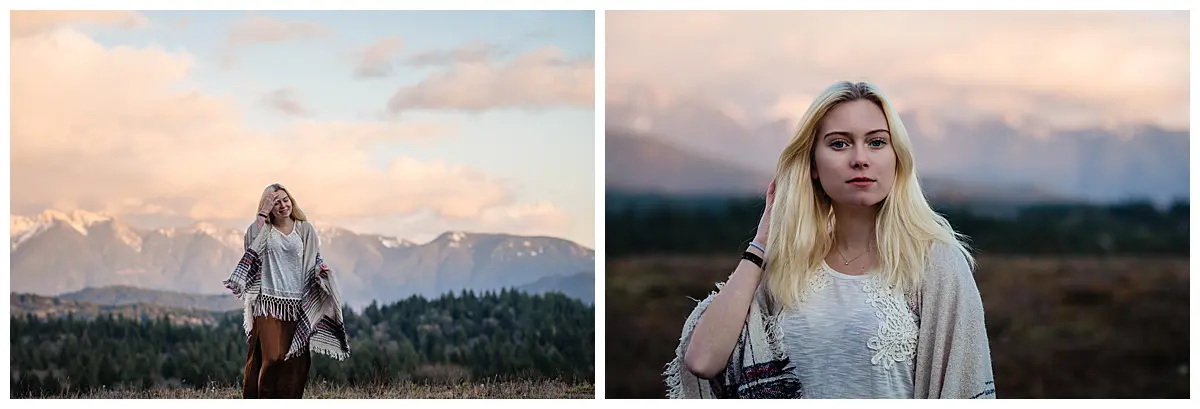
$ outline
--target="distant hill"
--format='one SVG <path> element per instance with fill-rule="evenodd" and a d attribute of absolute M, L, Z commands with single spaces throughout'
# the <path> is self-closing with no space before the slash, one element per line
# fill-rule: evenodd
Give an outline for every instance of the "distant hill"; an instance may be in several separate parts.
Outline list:
<path fill-rule="evenodd" d="M 107 315 L 132 319 L 153 320 L 166 316 L 175 324 L 205 325 L 215 325 L 221 317 L 234 312 L 224 312 L 187 308 L 169 307 L 143 302 L 111 305 L 30 294 L 10 293 L 10 316 L 24 316 L 30 314 L 41 319 L 70 317 L 88 320 Z"/>
<path fill-rule="evenodd" d="M 594 272 L 586 272 L 567 276 L 546 277 L 532 283 L 521 286 L 516 289 L 533 294 L 538 294 L 550 292 L 560 292 L 570 297 L 578 299 L 589 305 L 594 305 L 595 276 Z"/>
<path fill-rule="evenodd" d="M 146 289 L 129 286 L 112 286 L 99 288 L 89 288 L 76 292 L 64 294 L 58 297 L 62 299 L 111 306 L 117 306 L 141 304 L 153 304 L 168 308 L 191 309 L 213 311 L 224 311 L 237 310 L 243 308 L 243 302 L 231 294 L 215 295 L 201 295 L 170 291 Z"/>
<path fill-rule="evenodd" d="M 21 293 L 11 293 L 11 314 L 17 316 L 32 314 L 41 318 L 66 316 L 72 313 L 76 318 L 90 319 L 109 314 L 126 318 L 156 319 L 164 314 L 170 316 L 174 322 L 193 324 L 213 324 L 222 314 L 240 314 L 243 307 L 242 301 L 230 295 L 204 295 L 122 286 L 113 286 L 98 288 L 90 288 L 56 297 Z M 588 305 L 594 305 L 595 274 L 589 271 L 571 275 L 548 277 L 514 288 L 532 294 L 555 292 L 577 299 Z"/>
<path fill-rule="evenodd" d="M 605 130 L 606 189 L 674 195 L 702 195 L 747 194 L 754 192 L 764 191 L 771 179 L 770 174 L 748 170 L 720 160 L 701 156 L 697 154 L 655 139 L 620 130 Z"/>
<path fill-rule="evenodd" d="M 643 209 L 665 203 L 700 209 L 714 205 L 723 206 L 726 198 L 762 196 L 770 179 L 769 173 L 740 167 L 732 162 L 711 158 L 673 146 L 664 139 L 637 134 L 626 130 L 607 130 L 606 135 L 606 210 L 618 210 L 629 208 Z M 1013 183 L 969 181 L 934 175 L 921 175 L 922 188 L 930 200 L 939 204 L 976 205 L 991 212 L 1010 212 L 1023 205 L 1047 203 L 1067 203 L 1079 201 L 1059 193 L 1027 183 Z M 773 163 L 777 158 L 765 159 Z"/>

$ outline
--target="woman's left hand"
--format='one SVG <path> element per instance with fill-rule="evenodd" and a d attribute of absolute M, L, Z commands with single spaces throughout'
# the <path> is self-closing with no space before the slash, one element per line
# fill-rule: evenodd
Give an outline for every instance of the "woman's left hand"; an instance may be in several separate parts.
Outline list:
<path fill-rule="evenodd" d="M 322 263 L 319 268 L 318 275 L 321 278 L 328 278 L 329 269 L 328 268 L 326 264 Z"/>

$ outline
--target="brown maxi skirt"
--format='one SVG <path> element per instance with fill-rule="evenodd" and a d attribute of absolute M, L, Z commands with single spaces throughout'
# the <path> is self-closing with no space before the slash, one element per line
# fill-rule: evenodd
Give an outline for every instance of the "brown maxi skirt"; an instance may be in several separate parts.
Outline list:
<path fill-rule="evenodd" d="M 262 398 L 288 398 L 295 399 L 302 398 L 311 363 L 311 354 L 307 349 L 300 355 L 292 359 L 284 360 L 296 331 L 297 323 L 293 321 L 282 321 L 274 318 L 258 316 L 254 318 L 249 343 L 249 350 L 245 365 L 243 397 L 247 399 Z"/>

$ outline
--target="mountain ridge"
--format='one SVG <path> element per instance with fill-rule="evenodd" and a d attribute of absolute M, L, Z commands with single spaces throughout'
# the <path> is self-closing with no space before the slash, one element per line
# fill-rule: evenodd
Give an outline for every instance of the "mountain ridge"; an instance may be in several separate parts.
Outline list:
<path fill-rule="evenodd" d="M 242 255 L 242 232 L 201 221 L 185 227 L 146 230 L 133 228 L 113 216 L 81 211 L 65 212 L 51 210 L 34 217 L 13 216 L 10 286 L 13 291 L 55 295 L 91 288 L 119 285 L 211 295 L 227 292 L 221 284 Z M 568 240 L 546 236 L 522 236 L 513 234 L 448 231 L 423 244 L 388 236 L 361 234 L 335 226 L 316 225 L 323 257 L 340 277 L 344 299 L 356 307 L 372 301 L 388 302 L 415 294 L 431 296 L 454 290 L 484 290 L 517 287 L 548 277 L 594 271 L 595 251 Z"/>
<path fill-rule="evenodd" d="M 1189 129 L 1170 129 L 1148 124 L 1136 124 L 1075 129 L 1056 128 L 1036 118 L 983 117 L 968 119 L 956 119 L 919 111 L 905 111 L 900 113 L 913 145 L 918 167 L 923 177 L 937 177 L 981 186 L 998 185 L 1028 186 L 1074 200 L 1110 203 L 1147 198 L 1160 205 L 1189 197 Z M 716 103 L 700 98 L 685 98 L 648 89 L 633 89 L 621 100 L 606 100 L 606 129 L 629 129 L 709 157 L 720 157 L 730 164 L 759 172 L 770 172 L 795 131 L 796 121 L 769 115 L 752 118 L 733 117 Z"/>
<path fill-rule="evenodd" d="M 630 200 L 644 200 L 653 195 L 668 197 L 691 197 L 701 201 L 722 196 L 739 196 L 764 195 L 771 173 L 757 171 L 674 145 L 662 138 L 644 135 L 620 128 L 606 131 L 606 196 L 615 196 L 619 202 L 616 207 L 622 207 Z M 1019 204 L 1042 203 L 1069 203 L 1076 199 L 1033 185 L 1014 183 L 985 183 L 962 181 L 936 175 L 921 175 L 920 180 L 923 190 L 932 201 L 949 204 L 986 203 L 1010 203 Z"/>

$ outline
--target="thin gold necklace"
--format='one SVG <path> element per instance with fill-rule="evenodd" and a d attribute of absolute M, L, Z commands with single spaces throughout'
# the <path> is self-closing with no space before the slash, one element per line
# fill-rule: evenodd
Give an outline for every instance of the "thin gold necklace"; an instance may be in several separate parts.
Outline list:
<path fill-rule="evenodd" d="M 835 242 L 835 250 L 843 261 L 844 261 L 844 265 L 848 266 L 852 262 L 856 260 L 866 254 L 870 253 L 871 249 L 871 246 L 868 246 L 868 248 L 865 252 L 854 258 L 848 261 L 846 259 L 838 247 Z"/>

